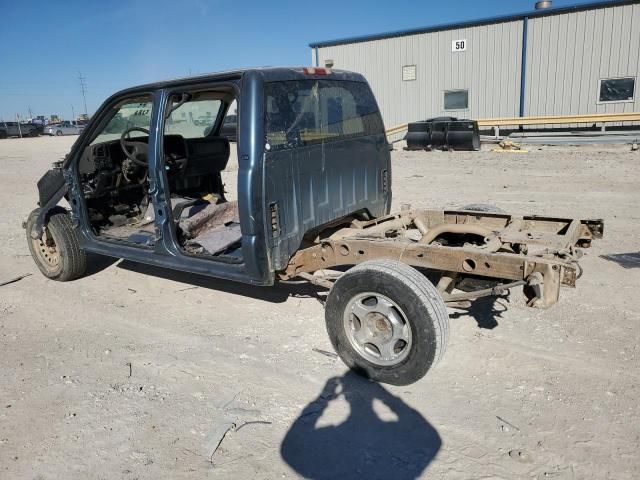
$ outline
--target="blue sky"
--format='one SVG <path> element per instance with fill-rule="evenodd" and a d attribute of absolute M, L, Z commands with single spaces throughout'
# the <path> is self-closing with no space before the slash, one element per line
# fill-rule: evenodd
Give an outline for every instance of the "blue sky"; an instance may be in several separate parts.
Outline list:
<path fill-rule="evenodd" d="M 34 114 L 49 115 L 54 113 L 70 119 L 72 106 L 77 114 L 84 109 L 78 78 L 80 71 L 86 79 L 88 111 L 92 112 L 112 93 L 126 87 L 157 80 L 246 66 L 275 65 L 307 65 L 311 63 L 310 42 L 529 11 L 533 8 L 534 0 L 377 1 L 367 0 L 284 1 L 173 0 L 0 0 L 0 117 L 9 120 L 17 114 L 27 116 L 29 106 Z M 578 3 L 569 0 L 554 0 L 554 7 Z"/>

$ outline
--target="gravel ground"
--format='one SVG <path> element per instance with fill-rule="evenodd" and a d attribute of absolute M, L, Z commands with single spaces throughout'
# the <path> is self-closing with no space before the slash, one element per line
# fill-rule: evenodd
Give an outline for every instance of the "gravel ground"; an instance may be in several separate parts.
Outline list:
<path fill-rule="evenodd" d="M 509 298 L 477 302 L 469 312 L 451 311 L 451 339 L 443 361 L 421 381 L 408 387 L 382 386 L 355 378 L 334 356 L 325 332 L 322 306 L 309 289 L 291 287 L 257 288 L 154 269 L 131 263 L 92 258 L 90 276 L 71 283 L 47 281 L 30 258 L 21 222 L 36 204 L 36 182 L 51 162 L 63 157 L 75 137 L 0 140 L 0 282 L 24 273 L 33 275 L 0 288 L 0 479 L 14 479 L 336 478 L 635 479 L 640 471 L 640 437 L 639 264 L 623 266 L 602 256 L 640 252 L 640 155 L 624 147 L 532 148 L 531 153 L 393 152 L 394 209 L 409 201 L 415 207 L 448 207 L 491 202 L 510 212 L 606 219 L 606 232 L 583 259 L 584 275 L 576 289 L 563 289 L 560 303 L 546 311 L 527 309 L 518 291 Z M 236 174 L 225 174 L 231 186 Z"/>

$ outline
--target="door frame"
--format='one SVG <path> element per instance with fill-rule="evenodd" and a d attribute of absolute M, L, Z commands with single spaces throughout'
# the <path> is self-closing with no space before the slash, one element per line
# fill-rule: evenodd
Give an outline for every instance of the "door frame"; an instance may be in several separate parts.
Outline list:
<path fill-rule="evenodd" d="M 168 268 L 256 285 L 273 285 L 274 275 L 265 242 L 262 200 L 262 156 L 264 152 L 264 143 L 262 119 L 262 82 L 254 71 L 253 74 L 206 81 L 191 78 L 182 83 L 151 91 L 142 89 L 114 95 L 97 111 L 96 117 L 80 140 L 72 149 L 65 173 L 74 224 L 78 226 L 82 248 L 90 252 L 156 266 Z M 199 88 L 232 83 L 236 85 L 238 109 L 238 199 L 242 235 L 243 263 L 233 263 L 218 261 L 186 254 L 178 245 L 172 217 L 165 212 L 171 212 L 166 194 L 168 190 L 163 158 L 164 117 L 170 93 L 179 90 Z M 152 109 L 149 142 L 149 194 L 156 209 L 156 230 L 158 234 L 155 246 L 149 247 L 97 236 L 93 234 L 84 197 L 78 169 L 79 160 L 94 133 L 101 125 L 102 121 L 114 105 L 128 98 L 135 98 L 144 95 L 152 95 Z M 241 123 L 241 117 L 249 120 Z M 246 76 L 253 77 L 245 82 Z"/>

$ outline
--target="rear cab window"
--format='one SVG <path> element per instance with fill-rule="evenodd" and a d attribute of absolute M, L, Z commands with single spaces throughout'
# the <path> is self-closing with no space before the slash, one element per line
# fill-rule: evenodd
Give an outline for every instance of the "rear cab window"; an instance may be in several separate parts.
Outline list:
<path fill-rule="evenodd" d="M 384 126 L 373 94 L 366 83 L 353 81 L 319 80 L 308 80 L 273 82 L 265 84 L 266 117 L 265 121 L 266 143 L 266 150 L 283 150 L 367 136 L 384 134 Z"/>

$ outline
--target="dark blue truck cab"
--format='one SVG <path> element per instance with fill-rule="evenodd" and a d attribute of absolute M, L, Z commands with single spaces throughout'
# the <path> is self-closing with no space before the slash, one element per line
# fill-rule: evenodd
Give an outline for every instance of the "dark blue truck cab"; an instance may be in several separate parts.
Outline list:
<path fill-rule="evenodd" d="M 602 234 L 602 222 L 513 216 L 499 212 L 407 210 L 391 215 L 391 174 L 390 151 L 378 105 L 365 79 L 357 73 L 318 68 L 301 67 L 239 70 L 144 85 L 113 94 L 97 111 L 63 162 L 58 163 L 38 181 L 39 204 L 25 224 L 31 254 L 44 276 L 65 282 L 84 275 L 88 252 L 260 286 L 303 280 L 330 289 L 326 303 L 327 328 L 335 349 L 349 366 L 376 380 L 403 385 L 420 379 L 444 352 L 448 330 L 447 305 L 464 309 L 470 300 L 523 285 L 532 306 L 548 306 L 556 302 L 561 284 L 574 285 L 577 268 L 575 256 L 535 254 L 540 243 L 564 251 L 577 245 L 587 246 Z M 232 103 L 237 105 L 237 144 L 232 144 L 220 131 Z M 232 196 L 226 190 L 222 172 L 237 167 L 237 182 Z M 482 279 L 486 287 L 453 294 L 453 289 Z M 537 244 L 528 233 L 536 229 L 547 236 Z M 66 198 L 70 209 L 58 206 Z"/>

